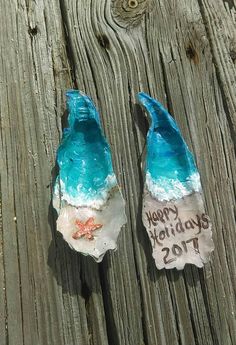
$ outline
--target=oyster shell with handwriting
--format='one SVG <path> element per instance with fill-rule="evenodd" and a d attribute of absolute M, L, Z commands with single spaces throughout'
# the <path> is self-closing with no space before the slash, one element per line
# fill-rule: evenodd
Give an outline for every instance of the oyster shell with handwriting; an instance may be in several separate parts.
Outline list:
<path fill-rule="evenodd" d="M 151 117 L 151 125 L 148 132 L 147 139 L 146 178 L 143 197 L 143 207 L 142 218 L 152 244 L 153 250 L 153 256 L 158 269 L 166 268 L 169 269 L 173 268 L 182 269 L 188 263 L 201 267 L 207 262 L 214 247 L 212 239 L 211 224 L 209 217 L 206 215 L 203 203 L 202 192 L 199 173 L 196 167 L 193 157 L 186 144 L 175 121 L 159 102 L 144 93 L 138 93 L 138 100 Z"/>

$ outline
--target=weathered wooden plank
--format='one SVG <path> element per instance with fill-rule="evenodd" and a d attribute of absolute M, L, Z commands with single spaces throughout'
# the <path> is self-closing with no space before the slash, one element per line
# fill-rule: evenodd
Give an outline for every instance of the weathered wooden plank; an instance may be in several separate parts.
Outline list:
<path fill-rule="evenodd" d="M 4 267 L 3 248 L 3 235 L 2 216 L 2 208 L 0 203 L 0 206 L 0 233 L 0 338 L 2 339 L 2 343 L 5 345 L 6 341 L 6 326 L 7 328 L 6 320 L 6 316 L 5 289 L 5 276 Z M 1 204 L 1 200 L 0 198 L 0 202 Z"/>
<path fill-rule="evenodd" d="M 233 345 L 236 338 L 235 299 L 236 286 L 234 245 L 235 239 L 235 132 L 235 5 L 234 1 L 210 0 L 171 1 L 157 0 L 148 1 L 106 0 L 13 1 L 8 4 L 0 0 L 1 31 L 0 94 L 1 135 L 0 156 L 1 175 L 0 260 L 0 328 L 1 344 L 102 344 L 153 345 L 182 344 Z M 105 131 L 112 148 L 115 169 L 127 203 L 128 223 L 120 236 L 118 251 L 108 255 L 100 265 L 71 251 L 55 231 L 55 214 L 50 206 L 52 171 L 54 165 L 56 148 L 61 134 L 61 117 L 64 111 L 64 90 L 69 87 L 78 87 L 91 96 L 100 110 Z M 182 272 L 157 271 L 151 256 L 151 248 L 141 222 L 141 208 L 143 180 L 141 164 L 147 127 L 144 114 L 135 104 L 135 93 L 142 90 L 161 100 L 176 118 L 188 143 L 195 153 L 202 178 L 208 211 L 214 223 L 214 237 L 216 248 L 212 261 L 203 271 L 189 266 Z"/>
<path fill-rule="evenodd" d="M 122 74 L 117 71 L 117 67 L 116 60 L 119 59 L 122 65 L 126 63 L 121 50 L 112 52 L 117 54 L 116 58 L 111 58 L 112 66 L 107 58 L 104 65 L 104 60 L 107 55 L 106 49 L 99 44 L 104 44 L 100 39 L 106 40 L 108 32 L 103 36 L 103 29 L 97 22 L 96 18 L 100 18 L 102 26 L 102 22 L 104 7 L 104 3 L 98 3 L 94 6 L 84 2 L 76 3 L 75 1 L 66 3 L 64 7 L 68 33 L 70 38 L 72 55 L 75 66 L 76 79 L 78 87 L 89 94 L 97 103 L 104 123 L 105 131 L 109 138 L 111 146 L 117 146 L 115 164 L 118 174 L 119 182 L 125 173 L 123 160 L 128 160 L 128 157 L 119 157 L 118 150 L 123 149 L 121 142 L 127 138 L 123 130 L 122 121 L 125 121 L 125 130 L 127 133 L 129 126 L 124 117 L 125 103 L 117 108 L 119 93 L 115 89 L 115 83 L 111 83 L 110 76 L 114 74 L 118 78 L 123 82 Z M 106 305 L 108 334 L 111 343 L 118 344 L 130 343 L 131 344 L 142 344 L 143 339 L 141 319 L 141 304 L 137 279 L 136 274 L 131 232 L 124 230 L 120 238 L 119 252 L 113 254 L 107 258 L 107 264 L 104 269 L 102 268 L 103 290 Z M 114 133 L 121 128 L 120 138 L 114 138 Z M 130 102 L 126 93 L 126 103 Z M 111 264 L 113 261 L 112 270 L 108 268 Z M 114 46 L 111 39 L 109 45 Z M 131 122 L 130 115 L 126 118 Z M 128 227 L 130 228 L 131 224 L 129 220 Z M 115 98 L 116 104 L 111 100 Z M 126 89 L 128 84 L 125 79 Z M 112 30 L 107 27 L 110 33 Z M 114 41 L 116 39 L 113 33 Z M 118 84 L 119 88 L 123 86 Z M 116 113 L 116 117 L 112 115 Z M 122 97 L 122 104 L 124 101 Z"/>
<path fill-rule="evenodd" d="M 217 68 L 217 73 L 219 80 L 219 85 L 226 105 L 225 109 L 228 117 L 228 122 L 235 134 L 236 126 L 236 98 L 235 94 L 236 82 L 235 70 L 236 54 L 236 44 L 235 21 L 236 23 L 235 14 L 235 10 L 236 6 L 235 1 L 222 0 L 212 1 L 199 0 L 200 10 L 206 27 L 211 47 L 213 58 Z"/>
<path fill-rule="evenodd" d="M 89 300 L 96 306 L 91 314 L 91 319 L 87 318 L 85 293 L 82 288 L 81 277 L 82 270 L 86 270 L 87 264 L 68 249 L 64 243 L 60 244 L 60 238 L 55 237 L 55 226 L 50 205 L 51 191 L 50 192 L 51 170 L 54 165 L 55 153 L 60 133 L 61 123 L 60 118 L 64 110 L 62 104 L 64 90 L 72 85 L 59 6 L 58 2 L 34 2 L 14 1 L 9 5 L 1 1 L 1 51 L 7 56 L 1 60 L 1 181 L 3 232 L 3 252 L 6 290 L 1 293 L 1 299 L 5 300 L 6 291 L 6 316 L 7 334 L 0 339 L 9 344 L 72 344 L 77 343 L 90 344 L 90 334 L 89 323 L 94 321 L 93 326 L 100 330 L 100 338 L 95 339 L 94 344 L 107 344 L 107 339 L 102 294 L 92 294 Z M 95 265 L 90 279 L 91 291 L 95 285 L 100 286 L 98 269 Z M 1 326 L 5 330 L 5 319 Z M 49 226 L 52 225 L 52 234 Z"/>
<path fill-rule="evenodd" d="M 235 328 L 235 319 L 232 313 L 235 306 L 234 293 L 235 271 L 233 248 L 231 248 L 231 264 L 227 262 L 226 253 L 230 251 L 229 247 L 233 237 L 235 227 L 233 211 L 234 199 L 233 185 L 228 183 L 226 165 L 227 156 L 231 154 L 231 162 L 235 164 L 235 158 L 233 150 L 233 140 L 227 118 L 227 114 L 222 104 L 222 95 L 214 66 L 208 62 L 212 61 L 210 46 L 196 2 L 190 2 L 186 5 L 181 1 L 178 6 L 171 9 L 177 13 L 178 22 L 173 22 L 169 12 L 163 12 L 163 18 L 169 18 L 169 30 L 162 29 L 166 26 L 159 22 L 159 26 L 151 37 L 152 41 L 150 46 L 154 47 L 159 43 L 162 55 L 165 59 L 163 65 L 165 70 L 167 95 L 175 95 L 174 99 L 167 99 L 169 106 L 177 118 L 184 131 L 187 126 L 190 130 L 186 134 L 191 133 L 190 140 L 197 155 L 198 163 L 201 173 L 209 212 L 215 222 L 215 236 L 216 248 L 212 271 L 213 277 L 219 275 L 219 267 L 222 267 L 221 278 L 213 285 L 209 275 L 198 291 L 197 297 L 198 303 L 190 298 L 189 303 L 190 310 L 195 310 L 192 314 L 193 326 L 201 326 L 196 307 L 202 307 L 202 316 L 213 313 L 208 321 L 208 333 L 212 332 L 212 337 L 207 337 L 209 343 L 215 343 L 217 338 L 219 343 L 226 342 L 231 343 L 230 336 Z M 205 300 L 205 291 L 211 291 L 208 297 L 215 299 L 210 310 L 201 305 L 201 300 Z M 207 327 L 203 323 L 196 337 L 201 343 L 200 339 L 204 340 Z M 225 312 L 216 311 L 215 307 L 220 304 L 224 302 Z M 229 282 L 228 287 L 221 284 L 224 279 Z M 220 297 L 224 295 L 231 296 L 226 301 Z M 227 229 L 228 237 L 219 229 Z M 230 330 L 228 328 L 228 323 L 232 324 Z M 165 38 L 168 33 L 172 38 Z M 230 173 L 234 174 L 235 168 L 233 168 Z M 227 221 L 227 226 L 221 224 Z M 234 268 L 230 271 L 230 264 Z M 206 163 L 211 162 L 212 167 Z M 227 189 L 227 195 L 223 194 Z M 195 289 L 194 285 L 190 291 Z M 190 63 L 186 60 L 190 58 Z"/>
<path fill-rule="evenodd" d="M 221 295 L 233 296 L 232 272 L 226 260 L 225 252 L 229 250 L 234 227 L 233 213 L 229 213 L 227 205 L 233 205 L 233 192 L 232 185 L 223 209 L 219 205 L 223 189 L 229 189 L 228 184 L 222 184 L 222 176 L 225 183 L 225 153 L 219 154 L 219 149 L 225 150 L 234 157 L 232 149 L 232 140 L 225 109 L 222 105 L 223 94 L 220 87 L 217 73 L 213 64 L 211 47 L 198 2 L 157 2 L 151 12 L 149 7 L 145 23 L 136 23 L 141 12 L 146 12 L 138 4 L 132 8 L 126 2 L 116 1 L 115 20 L 109 3 L 101 2 L 97 5 L 80 2 L 77 6 L 73 1 L 67 13 L 78 86 L 82 87 L 81 80 L 86 80 L 86 76 L 90 76 L 85 85 L 85 90 L 96 99 L 104 116 L 104 124 L 114 151 L 115 164 L 120 172 L 120 158 L 124 174 L 126 198 L 133 201 L 128 203 L 128 213 L 132 217 L 127 229 L 132 231 L 136 269 L 140 282 L 144 338 L 147 343 L 205 343 L 212 344 L 223 341 L 232 342 L 231 335 L 235 326 L 235 320 L 229 311 L 235 304 L 233 298 L 228 298 L 224 305 Z M 165 103 L 176 117 L 188 141 L 197 154 L 198 164 L 203 176 L 207 203 L 209 211 L 215 221 L 217 251 L 212 270 L 208 268 L 206 275 L 193 268 L 183 273 L 175 273 L 175 279 L 171 279 L 172 274 L 159 275 L 151 262 L 154 278 L 152 282 L 146 272 L 147 262 L 142 246 L 148 251 L 147 239 L 144 234 L 136 234 L 141 230 L 140 219 L 137 227 L 136 216 L 140 191 L 140 172 L 137 168 L 144 141 L 139 129 L 136 134 L 132 117 L 133 111 L 134 93 L 140 90 L 149 91 Z M 115 282 L 113 276 L 108 276 L 107 287 L 120 290 L 121 279 L 118 273 Z M 125 246 L 129 246 L 130 241 L 127 232 L 122 234 L 119 248 L 122 259 Z M 114 316 L 114 309 L 108 309 L 109 317 L 113 312 L 113 328 L 121 329 L 118 318 L 123 318 L 123 313 Z M 221 221 L 228 221 L 229 238 L 223 239 Z M 220 137 L 219 122 L 224 126 L 224 135 L 228 141 L 226 149 L 224 139 Z M 216 308 L 219 301 L 225 308 L 222 316 Z M 118 260 L 111 264 L 113 269 L 119 272 L 118 268 L 121 264 Z M 212 157 L 213 145 L 218 147 L 218 157 Z M 215 187 L 215 175 L 217 171 L 220 183 Z M 124 335 L 124 343 L 134 343 Z M 223 286 L 221 282 L 225 278 L 229 286 Z M 217 112 L 221 112 L 221 120 L 218 119 Z M 233 257 L 230 263 L 235 270 Z M 220 278 L 219 267 L 223 267 Z M 219 277 L 215 282 L 211 276 Z M 115 294 L 111 300 L 114 305 Z M 212 131 L 209 139 L 208 131 Z M 134 323 L 137 316 L 133 315 Z M 112 74 L 115 79 L 109 79 Z M 121 159 L 118 152 L 122 152 Z M 120 134 L 117 139 L 117 130 Z M 216 136 L 213 140 L 212 133 Z M 134 21 L 137 26 L 133 27 Z"/>

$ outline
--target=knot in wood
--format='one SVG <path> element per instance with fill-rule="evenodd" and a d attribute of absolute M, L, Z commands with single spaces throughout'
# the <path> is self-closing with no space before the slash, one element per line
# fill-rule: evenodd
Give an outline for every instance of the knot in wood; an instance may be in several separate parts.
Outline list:
<path fill-rule="evenodd" d="M 137 7 L 138 5 L 138 1 L 136 0 L 129 0 L 128 4 L 130 8 L 134 8 L 133 9 Z"/>
<path fill-rule="evenodd" d="M 236 61 L 236 51 L 232 50 L 230 52 L 230 56 L 234 64 Z"/>
<path fill-rule="evenodd" d="M 190 42 L 189 44 L 186 48 L 186 56 L 196 64 L 200 63 L 199 62 L 199 57 L 196 50 Z"/>
<path fill-rule="evenodd" d="M 38 29 L 37 25 L 34 27 L 29 26 L 28 32 L 30 36 L 36 36 L 38 33 Z"/>
<path fill-rule="evenodd" d="M 104 34 L 98 34 L 100 33 L 96 34 L 96 36 L 101 47 L 106 48 L 104 49 L 109 49 L 110 45 L 110 43 L 108 37 Z"/>
<path fill-rule="evenodd" d="M 150 11 L 151 8 L 152 10 L 153 4 L 153 0 L 112 0 L 112 12 L 114 20 L 115 21 L 121 26 L 125 28 L 135 26 L 137 26 L 141 21 L 146 12 Z"/>

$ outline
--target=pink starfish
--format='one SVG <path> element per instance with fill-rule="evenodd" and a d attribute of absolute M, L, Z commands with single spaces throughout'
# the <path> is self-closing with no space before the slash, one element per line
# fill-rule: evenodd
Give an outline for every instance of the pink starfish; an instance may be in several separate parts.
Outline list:
<path fill-rule="evenodd" d="M 84 236 L 86 238 L 93 241 L 94 237 L 92 233 L 92 232 L 102 227 L 104 225 L 100 224 L 94 224 L 94 217 L 90 217 L 84 224 L 81 220 L 76 220 L 75 224 L 79 230 L 72 234 L 72 238 L 76 239 L 80 238 Z"/>

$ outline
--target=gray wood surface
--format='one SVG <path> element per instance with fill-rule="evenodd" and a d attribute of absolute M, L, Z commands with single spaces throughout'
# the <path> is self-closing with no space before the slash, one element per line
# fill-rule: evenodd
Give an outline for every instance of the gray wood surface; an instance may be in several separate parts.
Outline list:
<path fill-rule="evenodd" d="M 10 0 L 0 0 L 0 130 L 0 322 L 0 345 L 7 345 L 236 345 L 236 268 L 235 185 L 236 163 L 235 159 L 236 117 L 236 0 Z M 215 250 L 212 261 L 203 269 L 187 266 L 183 272 L 156 270 L 151 254 L 151 247 L 141 221 L 141 208 L 143 179 L 141 166 L 147 130 L 146 117 L 134 101 L 137 91 L 144 91 L 159 99 L 176 118 L 188 143 L 195 154 L 202 179 L 207 209 L 213 223 Z M 119 238 L 117 252 L 107 254 L 101 265 L 70 250 L 55 229 L 56 217 L 51 205 L 52 181 L 55 175 L 55 154 L 65 120 L 64 94 L 67 88 L 78 88 L 92 97 L 100 111 L 106 135 L 111 145 L 115 170 L 127 203 L 128 223 Z"/>

